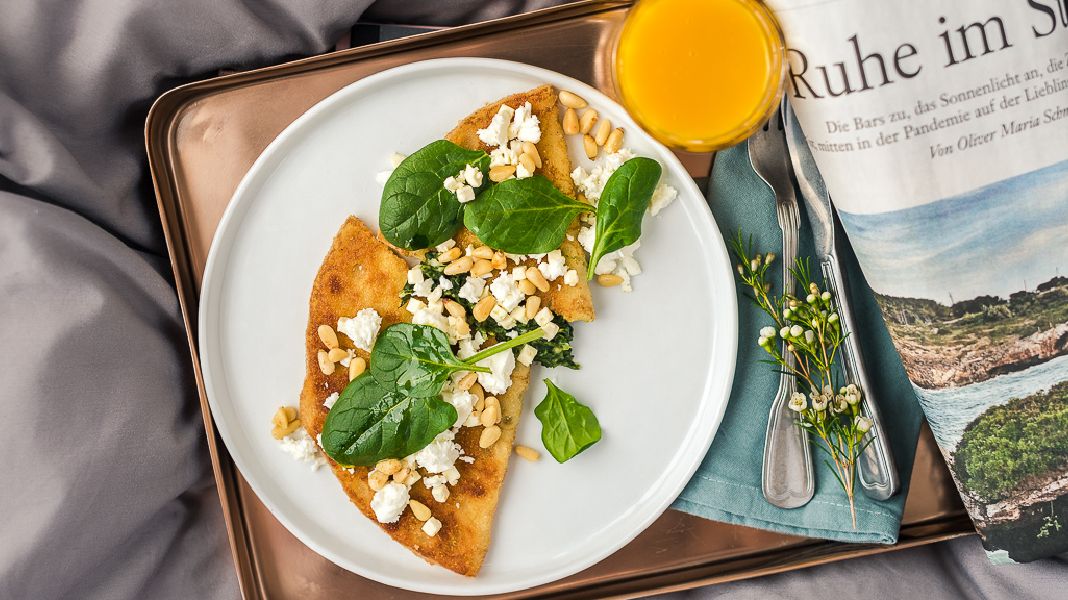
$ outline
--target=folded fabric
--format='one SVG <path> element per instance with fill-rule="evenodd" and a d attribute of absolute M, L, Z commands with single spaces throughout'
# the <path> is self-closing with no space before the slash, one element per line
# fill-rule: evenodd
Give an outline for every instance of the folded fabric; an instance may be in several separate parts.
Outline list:
<path fill-rule="evenodd" d="M 850 252 L 843 259 L 859 336 L 872 381 L 879 391 L 883 419 L 901 475 L 903 489 L 894 498 L 881 502 L 868 499 L 857 486 L 857 528 L 852 527 L 847 499 L 822 453 L 813 447 L 816 484 L 814 499 L 799 509 L 782 509 L 769 504 L 763 497 L 761 487 L 762 456 L 769 409 L 778 387 L 779 373 L 761 360 L 767 356 L 757 344 L 760 329 L 772 322 L 746 295 L 746 290 L 738 286 L 739 326 L 738 361 L 728 408 L 708 455 L 672 508 L 701 517 L 785 533 L 841 541 L 891 544 L 897 540 L 922 414 L 913 391 L 890 340 L 873 297 Z M 753 171 L 745 143 L 717 154 L 708 193 L 709 203 L 722 234 L 729 240 L 739 232 L 752 237 L 756 252 L 781 252 L 781 233 L 776 219 L 773 192 Z M 802 209 L 801 256 L 812 256 L 811 235 Z"/>

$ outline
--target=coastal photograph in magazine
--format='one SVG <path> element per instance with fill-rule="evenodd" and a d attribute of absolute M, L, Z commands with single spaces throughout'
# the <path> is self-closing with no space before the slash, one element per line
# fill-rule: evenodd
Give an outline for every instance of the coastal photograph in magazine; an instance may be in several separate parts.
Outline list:
<path fill-rule="evenodd" d="M 1027 561 L 1063 547 L 1068 534 L 1068 160 L 951 197 L 901 210 L 870 214 L 840 213 L 938 443 L 988 549 L 1014 561 Z"/>

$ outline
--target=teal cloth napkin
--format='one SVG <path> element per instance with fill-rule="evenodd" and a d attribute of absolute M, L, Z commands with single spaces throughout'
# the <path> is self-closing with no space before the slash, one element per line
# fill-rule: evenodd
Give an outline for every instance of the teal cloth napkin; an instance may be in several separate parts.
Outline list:
<path fill-rule="evenodd" d="M 759 361 L 767 355 L 756 344 L 760 328 L 769 324 L 771 319 L 742 294 L 746 291 L 738 286 L 739 326 L 738 361 L 727 412 L 706 458 L 672 508 L 709 519 L 798 535 L 839 541 L 894 544 L 897 540 L 922 414 L 913 391 L 890 340 L 873 297 L 850 252 L 842 264 L 851 285 L 850 292 L 866 364 L 879 391 L 881 412 L 903 483 L 903 490 L 886 502 L 871 501 L 857 487 L 857 530 L 852 529 L 847 501 L 829 466 L 823 463 L 824 455 L 814 449 L 816 489 L 813 499 L 802 508 L 783 510 L 766 502 L 761 492 L 761 467 L 768 411 L 778 386 L 779 374 L 769 365 Z M 748 237 L 751 233 L 756 251 L 781 253 L 781 233 L 775 216 L 773 191 L 753 172 L 746 143 L 717 153 L 707 198 L 723 237 L 729 240 L 740 230 Z M 802 207 L 801 256 L 813 256 L 811 233 Z"/>

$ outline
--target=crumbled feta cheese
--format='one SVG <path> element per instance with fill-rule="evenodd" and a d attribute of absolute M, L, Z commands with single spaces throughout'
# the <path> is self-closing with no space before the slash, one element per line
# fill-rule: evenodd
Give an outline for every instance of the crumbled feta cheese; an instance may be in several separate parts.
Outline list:
<path fill-rule="evenodd" d="M 400 165 L 407 157 L 405 154 L 397 152 L 393 152 L 390 156 L 389 160 L 391 165 L 394 169 L 400 166 Z"/>
<path fill-rule="evenodd" d="M 462 178 L 462 170 L 459 176 L 448 176 L 443 182 L 443 187 L 450 192 L 457 193 L 460 189 L 466 185 Z"/>
<path fill-rule="evenodd" d="M 418 265 L 413 267 L 408 270 L 406 280 L 408 284 L 414 285 L 419 283 L 423 281 L 425 277 L 422 271 Z"/>
<path fill-rule="evenodd" d="M 499 303 L 490 310 L 490 315 L 499 325 L 505 329 L 511 329 L 515 327 L 516 321 L 511 317 L 511 313 L 503 308 Z"/>
<path fill-rule="evenodd" d="M 462 461 L 469 464 L 473 464 L 475 462 L 475 458 L 472 456 L 463 455 L 458 459 Z"/>
<path fill-rule="evenodd" d="M 452 330 L 448 317 L 443 312 L 444 308 L 441 302 L 424 303 L 414 299 L 409 301 L 407 308 L 412 315 L 412 323 L 418 325 L 430 325 L 448 333 Z"/>
<path fill-rule="evenodd" d="M 513 278 L 517 283 L 525 279 L 526 279 L 526 275 L 527 267 L 522 265 L 518 265 L 512 269 L 511 273 Z"/>
<path fill-rule="evenodd" d="M 337 324 L 337 331 L 349 337 L 355 347 L 369 352 L 382 324 L 382 318 L 375 309 L 371 308 L 360 309 L 353 318 L 340 317 Z"/>
<path fill-rule="evenodd" d="M 465 391 L 456 390 L 456 391 L 442 393 L 442 399 L 455 407 L 457 414 L 457 419 L 452 428 L 458 428 L 464 425 L 472 411 L 476 402 L 476 396 Z"/>
<path fill-rule="evenodd" d="M 527 142 L 538 143 L 541 138 L 540 122 L 537 116 L 533 114 L 532 106 L 528 101 L 514 111 L 513 119 L 509 129 L 509 133 L 510 139 L 514 139 L 522 142 Z"/>
<path fill-rule="evenodd" d="M 490 167 L 516 165 L 518 164 L 518 154 L 509 148 L 503 146 L 490 151 Z"/>
<path fill-rule="evenodd" d="M 380 523 L 394 523 L 398 521 L 410 499 L 408 486 L 391 481 L 375 494 L 370 503 L 371 507 Z"/>
<path fill-rule="evenodd" d="M 516 179 L 523 179 L 527 178 L 532 177 L 534 173 L 526 168 L 521 162 L 517 167 L 514 175 Z"/>
<path fill-rule="evenodd" d="M 387 183 L 393 172 L 393 170 L 387 170 L 376 173 L 375 178 L 376 182 L 381 185 L 385 185 Z"/>
<path fill-rule="evenodd" d="M 526 315 L 526 309 L 525 305 L 519 305 L 511 312 L 509 316 L 518 323 L 527 323 L 529 320 Z"/>
<path fill-rule="evenodd" d="M 652 216 L 655 216 L 662 210 L 672 203 L 676 198 L 678 194 L 677 190 L 672 186 L 660 183 L 655 189 L 650 202 L 649 210 Z"/>
<path fill-rule="evenodd" d="M 457 294 L 461 298 L 473 304 L 479 301 L 485 287 L 485 279 L 468 276 L 465 281 L 461 286 Z"/>
<path fill-rule="evenodd" d="M 492 147 L 497 146 L 506 146 L 511 137 L 510 132 L 511 122 L 516 111 L 507 105 L 502 104 L 487 127 L 477 131 L 477 135 L 482 142 L 488 146 Z"/>
<path fill-rule="evenodd" d="M 327 397 L 324 401 L 323 404 L 329 411 L 333 406 L 339 398 L 339 395 L 336 391 Z"/>
<path fill-rule="evenodd" d="M 544 327 L 545 325 L 553 321 L 554 316 L 551 310 L 547 307 L 543 307 L 535 314 L 534 318 L 535 322 L 540 326 Z"/>
<path fill-rule="evenodd" d="M 483 359 L 476 364 L 490 369 L 490 373 L 478 373 L 478 381 L 486 392 L 490 394 L 504 394 L 511 385 L 511 375 L 515 366 L 515 357 L 512 351 L 504 351 Z"/>
<path fill-rule="evenodd" d="M 540 327 L 543 329 L 543 338 L 547 340 L 551 340 L 560 332 L 560 328 L 555 322 L 550 322 Z"/>
<path fill-rule="evenodd" d="M 422 531 L 431 537 L 434 537 L 440 530 L 442 526 L 440 520 L 434 517 L 430 517 L 422 526 Z"/>
<path fill-rule="evenodd" d="M 595 241 L 595 233 L 596 223 L 594 219 L 593 223 L 581 227 L 578 234 L 577 239 L 579 243 L 588 254 L 592 254 L 593 248 Z"/>
<path fill-rule="evenodd" d="M 589 171 L 581 167 L 576 168 L 571 174 L 572 179 L 576 185 L 578 191 L 584 194 L 588 201 L 596 205 L 605 185 L 610 177 L 621 165 L 635 156 L 631 150 L 624 148 L 615 153 L 607 154 Z"/>
<path fill-rule="evenodd" d="M 464 181 L 466 182 L 468 186 L 475 187 L 480 187 L 483 182 L 483 175 L 482 171 L 473 165 L 467 164 L 463 172 Z"/>
<path fill-rule="evenodd" d="M 546 256 L 546 262 L 539 262 L 537 266 L 539 270 L 547 281 L 552 281 L 565 275 L 567 271 L 565 260 L 561 251 L 559 249 L 549 252 Z"/>
<path fill-rule="evenodd" d="M 446 430 L 437 436 L 434 441 L 414 455 L 417 465 L 430 473 L 442 473 L 453 467 L 457 459 L 462 454 L 462 448 L 454 442 L 454 434 L 452 430 Z"/>
<path fill-rule="evenodd" d="M 510 273 L 502 272 L 494 279 L 490 285 L 490 291 L 496 301 L 497 306 L 502 307 L 505 311 L 509 312 L 516 308 L 526 297 L 524 293 L 518 287 L 517 282 Z"/>
<path fill-rule="evenodd" d="M 520 364 L 530 367 L 537 353 L 537 349 L 528 344 L 521 347 L 516 359 Z"/>
<path fill-rule="evenodd" d="M 579 277 L 577 271 L 574 269 L 570 269 L 565 273 L 564 280 L 564 284 L 569 286 L 573 286 L 577 285 L 579 281 Z"/>
<path fill-rule="evenodd" d="M 454 283 L 450 280 L 443 276 L 439 278 L 439 290 L 449 291 L 454 288 Z"/>
<path fill-rule="evenodd" d="M 469 185 L 464 185 L 461 189 L 456 192 L 457 200 L 461 203 L 466 203 L 470 202 L 474 200 L 476 196 L 473 188 Z"/>
<path fill-rule="evenodd" d="M 440 484 L 432 487 L 431 490 L 431 495 L 437 502 L 441 503 L 446 502 L 450 495 L 450 491 L 446 485 Z"/>
<path fill-rule="evenodd" d="M 460 477 L 459 471 L 455 467 L 451 467 L 447 469 L 442 473 L 445 477 L 449 485 L 455 485 L 458 481 Z"/>
<path fill-rule="evenodd" d="M 315 442 L 303 427 L 299 427 L 294 431 L 279 440 L 280 448 L 296 460 L 309 463 L 309 466 L 313 471 L 326 464 L 325 460 L 318 450 Z M 511 354 L 509 351 L 504 354 Z"/>

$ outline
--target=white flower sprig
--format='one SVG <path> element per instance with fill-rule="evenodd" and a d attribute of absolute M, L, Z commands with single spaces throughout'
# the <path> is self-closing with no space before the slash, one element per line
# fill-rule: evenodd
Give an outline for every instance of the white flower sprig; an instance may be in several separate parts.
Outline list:
<path fill-rule="evenodd" d="M 790 271 L 806 293 L 804 298 L 787 293 L 777 297 L 772 295 L 767 273 L 776 256 L 772 252 L 765 255 L 753 254 L 751 241 L 745 245 L 740 232 L 733 242 L 733 251 L 739 261 L 737 271 L 741 280 L 752 292 L 752 299 L 776 324 L 762 328 L 756 343 L 772 357 L 766 361 L 797 379 L 799 391 L 794 393 L 788 401 L 788 407 L 799 415 L 796 423 L 816 439 L 816 446 L 829 456 L 828 464 L 848 498 L 853 528 L 856 528 L 855 494 L 856 464 L 865 447 L 873 440 L 872 421 L 860 413 L 861 390 L 853 382 L 840 387 L 835 395 L 836 379 L 835 360 L 842 342 L 849 333 L 843 330 L 830 291 L 822 290 L 812 279 L 807 261 L 799 258 Z M 784 350 L 796 359 L 795 363 L 788 363 L 783 356 Z"/>

